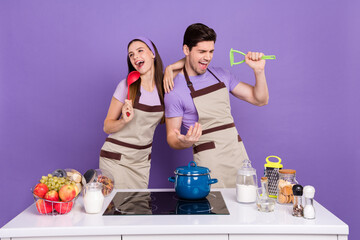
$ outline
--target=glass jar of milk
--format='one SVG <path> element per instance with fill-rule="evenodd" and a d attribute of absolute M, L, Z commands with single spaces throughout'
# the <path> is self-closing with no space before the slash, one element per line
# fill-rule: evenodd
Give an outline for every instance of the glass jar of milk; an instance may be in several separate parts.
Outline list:
<path fill-rule="evenodd" d="M 92 182 L 87 184 L 86 184 L 83 190 L 83 194 L 84 206 L 86 213 L 100 213 L 102 209 L 104 200 L 104 196 L 102 192 L 103 184 L 98 182 Z"/>
<path fill-rule="evenodd" d="M 251 164 L 250 160 L 246 159 L 245 159 L 242 166 L 238 171 L 236 183 L 236 193 L 237 201 L 241 203 L 253 203 L 256 201 L 257 189 L 257 178 L 256 171 L 251 165 Z"/>

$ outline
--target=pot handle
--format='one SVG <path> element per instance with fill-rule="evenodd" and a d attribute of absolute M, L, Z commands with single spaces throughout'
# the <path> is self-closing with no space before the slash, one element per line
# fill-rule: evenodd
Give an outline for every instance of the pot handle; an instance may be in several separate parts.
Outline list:
<path fill-rule="evenodd" d="M 218 182 L 218 179 L 210 179 L 208 182 L 209 186 L 211 184 L 214 184 Z"/>
<path fill-rule="evenodd" d="M 189 169 L 191 167 L 197 167 L 197 165 L 195 161 L 190 161 L 188 165 Z M 194 166 L 191 166 L 191 164 L 194 164 Z"/>
<path fill-rule="evenodd" d="M 175 180 L 175 177 L 169 177 L 168 180 L 169 182 L 173 182 L 174 184 Z"/>

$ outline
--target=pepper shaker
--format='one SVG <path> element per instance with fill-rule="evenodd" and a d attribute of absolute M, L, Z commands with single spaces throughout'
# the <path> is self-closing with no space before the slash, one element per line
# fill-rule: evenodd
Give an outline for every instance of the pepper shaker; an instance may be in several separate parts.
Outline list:
<path fill-rule="evenodd" d="M 298 217 L 302 217 L 303 215 L 302 197 L 303 193 L 303 188 L 301 185 L 297 184 L 293 186 L 292 189 L 294 197 L 293 206 L 293 211 L 292 215 Z"/>

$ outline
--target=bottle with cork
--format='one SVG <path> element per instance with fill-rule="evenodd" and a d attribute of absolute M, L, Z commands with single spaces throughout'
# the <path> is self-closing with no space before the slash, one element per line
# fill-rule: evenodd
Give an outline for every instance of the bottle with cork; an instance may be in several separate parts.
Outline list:
<path fill-rule="evenodd" d="M 261 177 L 261 186 L 262 187 L 258 188 L 257 195 L 257 206 L 259 211 L 264 212 L 270 212 L 274 211 L 275 205 L 276 200 L 269 197 L 268 184 L 268 178 L 266 177 Z"/>

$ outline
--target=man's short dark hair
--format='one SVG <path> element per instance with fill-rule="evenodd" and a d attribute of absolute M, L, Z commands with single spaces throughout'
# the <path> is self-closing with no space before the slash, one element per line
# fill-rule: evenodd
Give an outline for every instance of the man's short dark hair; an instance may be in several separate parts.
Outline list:
<path fill-rule="evenodd" d="M 190 51 L 191 51 L 192 47 L 196 46 L 198 42 L 207 41 L 212 41 L 216 42 L 216 34 L 214 30 L 205 25 L 201 23 L 196 23 L 189 26 L 188 27 L 185 32 L 183 41 L 183 45 L 187 45 L 188 46 Z"/>

